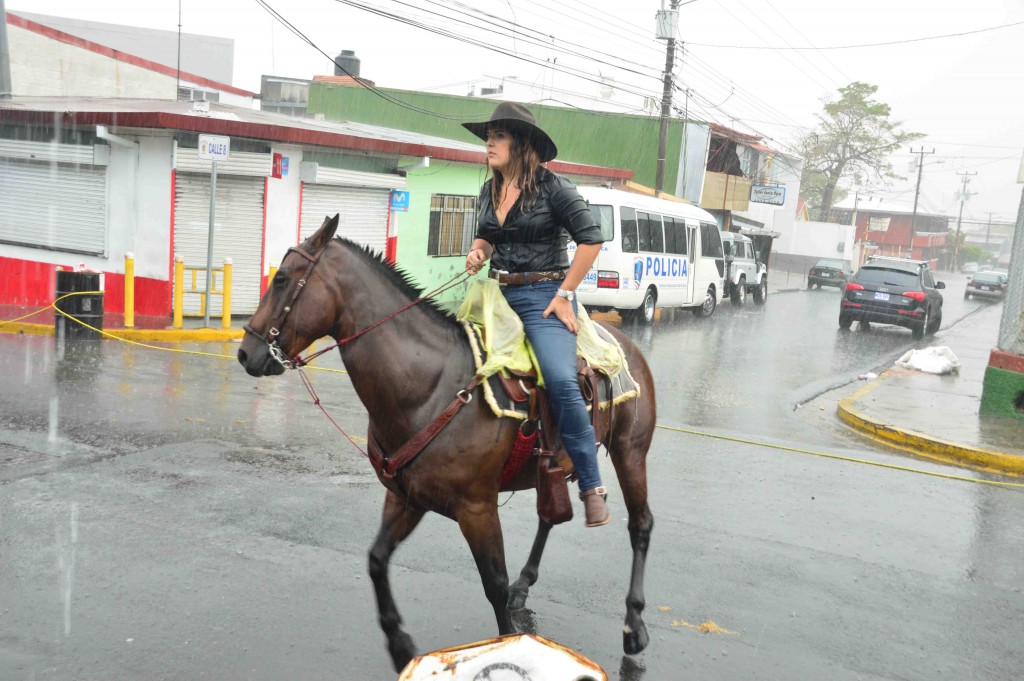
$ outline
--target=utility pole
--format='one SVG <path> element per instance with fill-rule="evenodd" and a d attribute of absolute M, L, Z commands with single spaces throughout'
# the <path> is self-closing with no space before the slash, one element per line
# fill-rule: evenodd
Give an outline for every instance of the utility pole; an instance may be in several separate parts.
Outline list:
<path fill-rule="evenodd" d="M 662 0 L 662 8 L 657 14 L 656 37 L 667 41 L 666 60 L 663 81 L 663 95 L 661 109 L 655 184 L 656 195 L 663 191 L 664 185 L 668 122 L 671 108 L 673 81 L 673 71 L 675 56 L 675 44 L 678 33 L 678 7 L 681 0 L 670 0 L 670 9 L 666 11 Z"/>
<path fill-rule="evenodd" d="M 923 158 L 925 154 L 935 154 L 934 147 L 931 151 L 925 152 L 923 145 L 920 150 L 915 152 L 911 146 L 910 153 L 919 155 L 918 166 L 918 174 L 914 200 L 912 219 L 910 232 L 909 251 L 909 256 L 913 258 L 913 242 L 916 229 L 916 222 L 918 203 L 924 162 Z"/>
<path fill-rule="evenodd" d="M 0 0 L 0 100 L 9 100 L 12 96 L 12 83 L 10 65 L 6 15 L 4 0 Z"/>
<path fill-rule="evenodd" d="M 985 243 L 987 249 L 990 239 L 990 234 L 992 223 L 992 216 L 996 213 L 992 212 L 987 212 L 988 218 L 986 233 L 986 238 Z"/>
<path fill-rule="evenodd" d="M 175 100 L 179 99 L 179 95 L 181 68 L 181 48 L 182 26 L 182 0 L 178 0 L 178 22 L 177 45 L 177 58 L 176 81 Z"/>
<path fill-rule="evenodd" d="M 958 217 L 956 235 L 954 245 L 952 267 L 954 272 L 959 269 L 958 253 L 960 244 L 961 226 L 962 216 L 964 204 L 968 197 L 967 190 L 967 185 L 970 181 L 969 177 L 977 174 L 977 172 L 959 172 L 958 170 L 957 175 L 963 176 L 963 183 L 960 195 L 960 207 Z"/>
<path fill-rule="evenodd" d="M 857 213 L 859 202 L 859 188 L 855 192 L 855 199 L 853 209 L 851 215 L 851 225 L 856 227 L 857 221 Z"/>

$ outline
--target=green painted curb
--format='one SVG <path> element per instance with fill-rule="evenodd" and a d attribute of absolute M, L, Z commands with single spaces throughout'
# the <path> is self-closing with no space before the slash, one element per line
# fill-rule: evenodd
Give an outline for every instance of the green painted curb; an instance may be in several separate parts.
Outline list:
<path fill-rule="evenodd" d="M 1024 422 L 1024 412 L 1019 411 L 1016 405 L 1024 400 L 1024 373 L 988 366 L 985 373 L 980 409 L 980 413 L 987 416 L 1012 419 Z"/>

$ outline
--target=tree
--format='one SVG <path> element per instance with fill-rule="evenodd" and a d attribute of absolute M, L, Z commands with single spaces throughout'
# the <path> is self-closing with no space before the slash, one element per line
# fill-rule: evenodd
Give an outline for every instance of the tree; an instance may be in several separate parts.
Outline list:
<path fill-rule="evenodd" d="M 811 211 L 817 213 L 819 221 L 827 221 L 833 204 L 837 198 L 838 182 L 847 177 L 859 182 L 870 176 L 878 180 L 900 178 L 894 172 L 888 157 L 904 145 L 924 136 L 919 133 L 907 131 L 902 128 L 902 122 L 890 120 L 890 106 L 872 99 L 878 86 L 856 81 L 839 89 L 839 99 L 826 100 L 816 128 L 798 143 L 805 161 L 801 185 L 801 192 Z"/>

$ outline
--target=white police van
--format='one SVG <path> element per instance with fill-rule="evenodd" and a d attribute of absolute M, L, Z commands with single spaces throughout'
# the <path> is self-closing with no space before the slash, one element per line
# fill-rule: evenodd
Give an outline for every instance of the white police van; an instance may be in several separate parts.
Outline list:
<path fill-rule="evenodd" d="M 590 310 L 601 311 L 618 310 L 624 319 L 648 324 L 653 320 L 656 308 L 685 308 L 704 318 L 712 315 L 722 294 L 725 262 L 720 230 L 714 216 L 697 206 L 603 187 L 579 186 L 578 190 L 589 205 L 602 230 L 605 240 L 594 266 L 577 289 L 578 300 Z M 575 243 L 569 242 L 570 259 L 575 253 Z"/>

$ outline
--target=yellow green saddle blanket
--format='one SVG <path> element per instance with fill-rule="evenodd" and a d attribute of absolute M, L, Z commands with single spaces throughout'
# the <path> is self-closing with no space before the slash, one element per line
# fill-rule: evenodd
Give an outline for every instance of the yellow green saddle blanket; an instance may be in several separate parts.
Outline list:
<path fill-rule="evenodd" d="M 536 367 L 539 385 L 543 386 L 543 379 L 520 319 L 507 303 L 496 281 L 489 279 L 477 279 L 472 283 L 456 316 L 465 328 L 473 352 L 478 374 L 487 378 L 498 372 L 508 375 L 508 371 L 527 372 Z M 638 396 L 641 390 L 630 374 L 627 360 L 620 344 L 609 332 L 590 319 L 583 305 L 577 303 L 578 335 L 577 354 L 585 359 L 595 369 L 609 376 L 611 384 L 611 399 L 600 402 L 598 407 L 605 409 Z M 485 398 L 495 415 L 523 419 L 528 415 L 516 405 L 502 406 L 495 397 L 489 381 L 483 384 Z"/>

